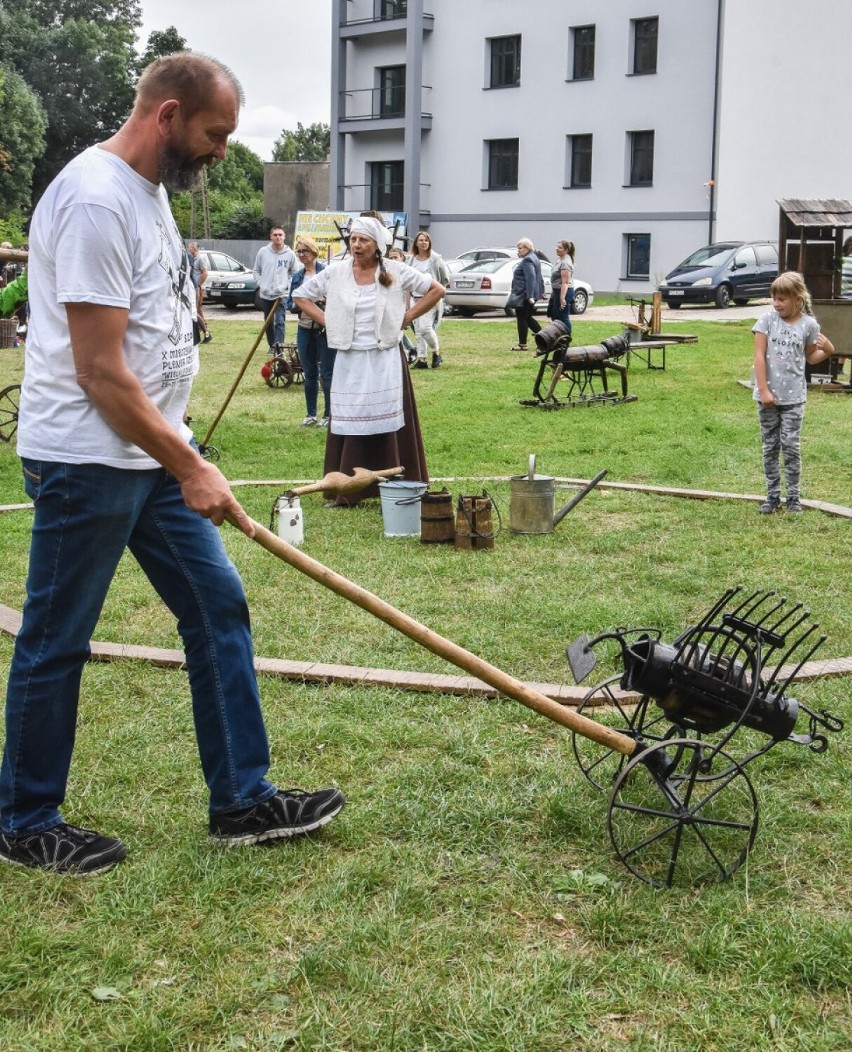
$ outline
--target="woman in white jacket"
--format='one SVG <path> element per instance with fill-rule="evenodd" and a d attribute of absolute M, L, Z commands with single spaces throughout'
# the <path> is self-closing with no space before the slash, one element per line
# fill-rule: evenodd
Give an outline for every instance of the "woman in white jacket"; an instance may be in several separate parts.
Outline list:
<path fill-rule="evenodd" d="M 443 361 L 441 354 L 436 330 L 441 316 L 441 303 L 418 318 L 415 327 L 417 338 L 417 358 L 413 368 L 422 369 L 428 368 L 427 358 L 428 350 L 432 351 L 432 368 L 439 368 Z M 434 280 L 446 287 L 449 282 L 449 275 L 441 256 L 433 250 L 431 237 L 427 232 L 422 230 L 417 233 L 412 245 L 412 254 L 408 262 L 413 268 L 430 275 Z"/>
<path fill-rule="evenodd" d="M 294 293 L 293 300 L 304 313 L 326 329 L 328 345 L 337 351 L 331 387 L 331 416 L 326 447 L 324 471 L 340 470 L 349 473 L 356 465 L 373 470 L 402 465 L 406 479 L 428 482 L 428 472 L 412 386 L 399 346 L 401 330 L 438 303 L 446 290 L 440 283 L 406 265 L 383 258 L 392 237 L 380 219 L 365 215 L 351 222 L 349 242 L 350 255 L 305 281 Z M 340 504 L 351 504 L 378 493 L 376 484 L 350 497 L 337 499 Z M 325 300 L 325 310 L 317 304 Z"/>

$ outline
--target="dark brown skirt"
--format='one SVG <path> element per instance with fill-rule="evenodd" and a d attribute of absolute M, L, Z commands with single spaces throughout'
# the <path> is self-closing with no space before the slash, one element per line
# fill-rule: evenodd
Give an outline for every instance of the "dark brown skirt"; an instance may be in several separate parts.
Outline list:
<path fill-rule="evenodd" d="M 324 472 L 340 471 L 350 475 L 356 466 L 374 470 L 402 466 L 405 480 L 429 482 L 427 463 L 414 392 L 406 357 L 400 348 L 402 372 L 404 427 L 397 431 L 373 435 L 335 435 L 329 427 L 325 451 Z M 336 503 L 351 506 L 366 498 L 379 496 L 378 483 L 373 483 L 369 487 L 347 496 L 338 497 Z"/>

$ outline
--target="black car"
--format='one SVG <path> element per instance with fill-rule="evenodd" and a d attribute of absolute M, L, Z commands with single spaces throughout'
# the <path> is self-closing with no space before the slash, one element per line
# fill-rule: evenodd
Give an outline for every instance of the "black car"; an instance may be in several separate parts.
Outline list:
<path fill-rule="evenodd" d="M 668 307 L 678 308 L 683 304 L 715 303 L 721 309 L 732 303 L 745 306 L 749 299 L 769 297 L 772 283 L 778 275 L 778 254 L 776 245 L 766 241 L 749 242 L 724 242 L 708 245 L 693 253 L 666 276 L 659 289 Z"/>

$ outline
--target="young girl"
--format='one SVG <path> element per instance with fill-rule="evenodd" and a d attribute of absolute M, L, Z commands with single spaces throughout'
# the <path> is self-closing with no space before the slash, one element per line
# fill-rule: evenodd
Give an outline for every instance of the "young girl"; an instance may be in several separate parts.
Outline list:
<path fill-rule="evenodd" d="M 789 271 L 780 274 L 770 287 L 774 307 L 762 315 L 754 326 L 754 398 L 758 405 L 767 493 L 767 499 L 758 510 L 763 514 L 771 514 L 781 508 L 780 452 L 783 451 L 786 486 L 786 511 L 800 515 L 801 431 L 807 394 L 804 362 L 814 365 L 830 357 L 835 347 L 820 330 L 811 310 L 811 299 L 801 274 Z"/>

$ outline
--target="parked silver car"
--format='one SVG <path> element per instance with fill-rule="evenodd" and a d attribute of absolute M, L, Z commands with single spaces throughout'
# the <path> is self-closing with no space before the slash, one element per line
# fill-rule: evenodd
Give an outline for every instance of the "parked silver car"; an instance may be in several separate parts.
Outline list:
<path fill-rule="evenodd" d="M 476 313 L 493 310 L 504 310 L 511 286 L 513 270 L 521 262 L 516 258 L 494 258 L 472 263 L 452 274 L 444 302 L 463 316 L 471 316 Z M 574 279 L 575 295 L 573 314 L 583 314 L 594 298 L 593 290 L 588 283 Z M 550 295 L 551 264 L 543 260 L 541 264 L 546 293 L 536 306 L 538 311 L 544 310 Z"/>

